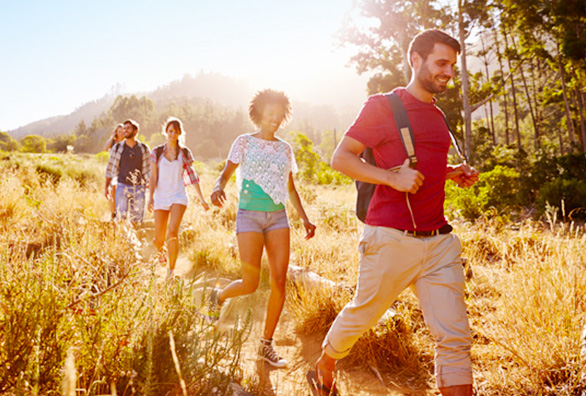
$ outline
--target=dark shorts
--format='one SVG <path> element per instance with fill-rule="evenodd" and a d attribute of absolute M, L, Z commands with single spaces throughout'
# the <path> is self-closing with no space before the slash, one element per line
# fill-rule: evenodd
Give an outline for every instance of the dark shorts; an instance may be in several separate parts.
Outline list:
<path fill-rule="evenodd" d="M 250 232 L 265 233 L 272 230 L 285 228 L 289 228 L 287 213 L 285 209 L 272 212 L 254 211 L 242 209 L 238 209 L 236 223 L 236 233 Z"/>

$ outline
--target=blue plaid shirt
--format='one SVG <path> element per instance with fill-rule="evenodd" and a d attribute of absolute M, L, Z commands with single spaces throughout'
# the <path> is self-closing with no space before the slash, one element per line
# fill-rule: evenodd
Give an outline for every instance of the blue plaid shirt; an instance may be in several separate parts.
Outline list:
<path fill-rule="evenodd" d="M 119 173 L 120 163 L 121 158 L 124 147 L 125 141 L 121 141 L 113 146 L 110 151 L 110 157 L 106 169 L 106 178 L 112 178 L 117 177 Z M 148 186 L 149 181 L 150 167 L 149 163 L 150 149 L 146 144 L 136 140 L 136 144 L 138 144 L 141 149 L 142 155 L 142 168 L 143 184 Z"/>

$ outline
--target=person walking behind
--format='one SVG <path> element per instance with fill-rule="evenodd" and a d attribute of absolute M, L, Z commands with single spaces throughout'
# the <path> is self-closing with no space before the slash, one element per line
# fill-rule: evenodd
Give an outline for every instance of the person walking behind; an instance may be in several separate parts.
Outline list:
<path fill-rule="evenodd" d="M 288 362 L 277 354 L 272 345 L 272 340 L 285 300 L 286 277 L 289 263 L 290 243 L 290 231 L 285 205 L 288 197 L 301 218 L 306 232 L 305 239 L 314 237 L 316 227 L 308 219 L 294 184 L 293 173 L 298 171 L 291 145 L 274 136 L 281 125 L 291 117 L 291 107 L 288 97 L 282 92 L 268 89 L 256 93 L 249 106 L 249 117 L 257 129 L 254 133 L 240 135 L 233 143 L 224 168 L 216 182 L 211 198 L 213 204 L 221 208 L 226 201 L 225 185 L 238 167 L 237 180 L 239 191 L 239 202 L 236 223 L 236 231 L 242 270 L 242 279 L 234 281 L 222 289 L 212 289 L 208 317 L 213 321 L 219 319 L 222 305 L 227 299 L 252 293 L 257 289 L 259 282 L 262 252 L 266 249 L 269 263 L 270 279 L 270 294 L 267 308 L 265 325 L 258 352 L 260 358 L 277 367 L 284 367 Z"/>
<path fill-rule="evenodd" d="M 154 212 L 155 232 L 154 243 L 158 251 L 156 260 L 166 267 L 168 254 L 168 266 L 167 281 L 173 277 L 179 250 L 178 234 L 180 225 L 188 203 L 188 198 L 185 186 L 190 184 L 194 185 L 197 197 L 204 209 L 208 210 L 209 206 L 202 194 L 199 184 L 199 178 L 193 168 L 194 158 L 191 152 L 184 144 L 185 133 L 182 122 L 178 118 L 170 117 L 166 122 L 162 132 L 167 138 L 167 142 L 153 149 L 150 156 L 150 197 L 148 205 L 149 210 Z M 165 248 L 165 238 L 167 242 L 167 248 Z"/>
<path fill-rule="evenodd" d="M 354 179 L 377 185 L 368 210 L 359 248 L 361 252 L 357 289 L 353 300 L 344 307 L 333 323 L 322 345 L 322 353 L 316 365 L 316 372 L 307 374 L 314 395 L 337 394 L 333 378 L 336 360 L 344 358 L 361 335 L 374 325 L 405 288 L 411 287 L 420 302 L 425 321 L 436 341 L 435 368 L 437 386 L 443 396 L 471 396 L 473 379 L 470 356 L 471 339 L 464 298 L 464 279 L 461 258 L 461 244 L 444 217 L 445 180 L 450 178 L 461 187 L 471 187 L 478 179 L 478 172 L 466 164 L 454 166 L 446 164 L 451 137 L 442 113 L 435 105 L 434 94 L 445 92 L 447 83 L 454 76 L 454 68 L 460 48 L 459 42 L 440 30 L 428 30 L 417 35 L 410 44 L 409 55 L 412 77 L 407 87 L 394 90 L 403 103 L 411 124 L 417 165 L 411 169 L 387 96 L 379 94 L 370 97 L 334 152 L 332 167 Z M 361 161 L 358 155 L 367 147 L 372 147 L 377 167 Z M 399 165 L 399 170 L 395 172 L 388 170 Z"/>
<path fill-rule="evenodd" d="M 124 140 L 124 125 L 121 123 L 116 126 L 111 136 L 108 140 L 105 146 L 104 150 L 109 152 L 115 144 L 120 142 Z M 109 189 L 109 198 L 111 214 L 111 218 L 115 220 L 116 214 L 116 209 L 115 202 L 116 190 L 117 178 L 113 177 L 110 184 Z"/>
<path fill-rule="evenodd" d="M 114 145 L 111 150 L 109 161 L 106 168 L 106 176 L 105 197 L 110 200 L 109 186 L 113 178 L 117 176 L 117 185 L 115 198 L 117 219 L 122 220 L 128 218 L 133 225 L 143 223 L 145 203 L 145 187 L 148 183 L 150 149 L 146 144 L 136 140 L 139 129 L 139 125 L 136 121 L 129 119 L 123 123 L 125 140 Z"/>

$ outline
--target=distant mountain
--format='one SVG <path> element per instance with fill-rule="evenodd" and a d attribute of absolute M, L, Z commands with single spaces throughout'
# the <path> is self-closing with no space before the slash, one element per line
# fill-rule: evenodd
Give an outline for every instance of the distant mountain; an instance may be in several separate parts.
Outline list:
<path fill-rule="evenodd" d="M 247 112 L 249 102 L 255 92 L 247 82 L 216 73 L 207 73 L 201 72 L 195 76 L 187 74 L 181 79 L 173 81 L 151 92 L 135 93 L 137 97 L 145 96 L 153 101 L 157 109 L 161 110 L 172 102 L 198 104 L 209 102 L 233 109 L 243 109 Z M 27 135 L 37 135 L 48 137 L 71 134 L 82 120 L 89 127 L 94 119 L 109 110 L 118 95 L 114 93 L 109 93 L 102 98 L 82 105 L 69 115 L 52 117 L 34 122 L 14 130 L 7 132 L 18 140 Z M 292 97 L 294 119 L 289 127 L 302 130 L 309 128 L 314 130 L 333 129 L 343 130 L 351 123 L 357 112 L 358 108 L 351 108 L 339 109 L 329 105 L 316 105 L 297 101 Z M 133 93 L 125 93 L 124 96 L 131 96 Z"/>
<path fill-rule="evenodd" d="M 34 122 L 7 132 L 16 139 L 20 139 L 28 135 L 38 135 L 46 137 L 52 137 L 71 134 L 75 128 L 81 121 L 85 121 L 86 125 L 90 125 L 94 118 L 107 111 L 113 103 L 115 96 L 109 94 L 100 99 L 84 104 L 68 115 L 62 116 L 55 116 Z"/>

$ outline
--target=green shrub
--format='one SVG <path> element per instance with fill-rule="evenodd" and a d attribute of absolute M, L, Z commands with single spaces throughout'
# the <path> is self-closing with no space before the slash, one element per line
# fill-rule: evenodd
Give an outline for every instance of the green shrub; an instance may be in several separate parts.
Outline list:
<path fill-rule="evenodd" d="M 559 210 L 563 207 L 566 216 L 577 209 L 586 207 L 586 182 L 582 180 L 558 178 L 545 184 L 539 191 L 536 204 L 538 214 L 543 214 L 548 203 L 554 206 Z M 583 211 L 579 218 L 584 218 Z"/>
<path fill-rule="evenodd" d="M 468 220 L 472 220 L 484 215 L 490 215 L 489 210 L 493 212 L 499 213 L 508 208 L 518 205 L 519 179 L 520 173 L 511 168 L 498 165 L 492 171 L 481 173 L 478 181 L 472 188 L 461 189 L 457 187 L 455 183 L 448 181 L 446 185 L 446 196 L 445 205 L 446 213 L 452 217 L 460 216 Z"/>
<path fill-rule="evenodd" d="M 100 163 L 105 164 L 108 162 L 110 155 L 108 151 L 103 151 L 94 155 L 93 158 Z"/>
<path fill-rule="evenodd" d="M 319 169 L 316 175 L 317 184 L 324 185 L 328 185 L 332 184 L 337 185 L 346 185 L 352 183 L 352 179 L 341 173 L 336 171 L 324 162 L 319 162 Z"/>

